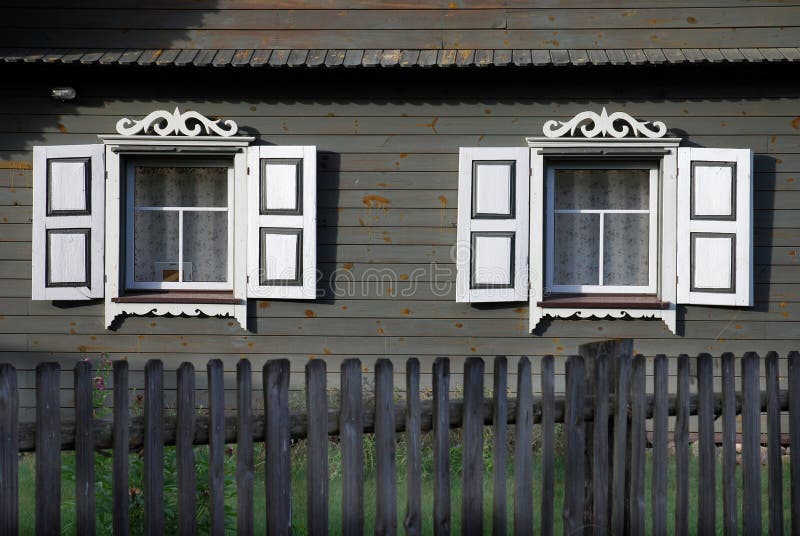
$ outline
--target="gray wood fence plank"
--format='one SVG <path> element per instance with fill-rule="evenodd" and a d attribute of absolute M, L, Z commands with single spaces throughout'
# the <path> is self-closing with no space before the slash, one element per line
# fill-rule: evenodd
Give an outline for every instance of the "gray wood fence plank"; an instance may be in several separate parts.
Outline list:
<path fill-rule="evenodd" d="M 667 358 L 664 354 L 660 354 L 655 357 L 654 364 L 654 410 L 653 427 L 654 431 L 652 453 L 652 485 L 651 489 L 652 507 L 652 516 L 651 533 L 655 536 L 667 536 L 667 496 L 668 492 L 667 469 L 668 462 L 667 439 L 668 415 L 669 411 L 668 400 L 668 363 Z"/>
<path fill-rule="evenodd" d="M 782 474 L 783 470 L 781 452 L 781 413 L 779 395 L 779 376 L 778 353 L 771 351 L 766 354 L 765 363 L 766 384 L 767 392 L 767 429 L 768 437 L 767 450 L 768 472 L 768 490 L 769 535 L 783 535 L 783 497 Z"/>
<path fill-rule="evenodd" d="M 195 535 L 197 531 L 197 496 L 195 455 L 193 450 L 196 408 L 195 403 L 195 369 L 193 363 L 183 362 L 177 370 L 177 409 L 176 458 L 178 486 L 178 530 L 181 535 Z"/>
<path fill-rule="evenodd" d="M 612 493 L 611 499 L 612 505 L 611 534 L 624 534 L 626 518 L 626 477 L 628 422 L 628 403 L 630 392 L 631 359 L 625 356 L 616 359 L 614 421 L 613 436 Z"/>
<path fill-rule="evenodd" d="M 545 355 L 541 361 L 542 416 L 541 420 L 541 462 L 542 466 L 541 483 L 541 522 L 542 536 L 552 536 L 554 523 L 554 472 L 553 468 L 554 460 L 554 433 L 555 411 L 554 380 L 554 359 L 552 355 Z"/>
<path fill-rule="evenodd" d="M 267 535 L 280 535 L 291 534 L 291 494 L 289 414 L 288 399 L 290 364 L 287 359 L 269 360 L 264 367 L 264 392 L 266 451 L 266 495 Z"/>
<path fill-rule="evenodd" d="M 224 530 L 225 507 L 224 500 L 224 478 L 225 446 L 224 423 L 224 390 L 223 367 L 222 361 L 218 359 L 212 359 L 207 364 L 207 373 L 209 404 L 209 491 L 210 495 L 209 502 L 211 523 L 210 528 L 212 534 L 222 534 Z"/>
<path fill-rule="evenodd" d="M 688 534 L 688 510 L 689 506 L 688 477 L 689 450 L 688 441 L 689 403 L 690 398 L 689 385 L 689 356 L 681 353 L 678 357 L 677 406 L 677 411 L 675 423 L 674 438 L 676 455 L 676 479 L 675 534 L 681 536 Z"/>
<path fill-rule="evenodd" d="M 742 390 L 743 394 L 742 409 L 743 450 L 742 455 L 743 511 L 743 528 L 744 534 L 760 534 L 762 530 L 761 508 L 748 507 L 747 505 L 761 505 L 760 425 L 760 393 L 759 380 L 760 358 L 755 352 L 747 352 L 742 359 Z"/>
<path fill-rule="evenodd" d="M 307 519 L 309 533 L 324 535 L 328 533 L 328 488 L 329 484 L 328 465 L 328 434 L 327 425 L 328 405 L 326 385 L 327 366 L 324 360 L 315 359 L 309 361 L 306 365 L 306 389 L 308 420 L 308 430 L 307 443 L 308 447 L 307 488 Z"/>
<path fill-rule="evenodd" d="M 697 358 L 698 387 L 698 418 L 699 468 L 698 491 L 698 534 L 715 534 L 716 516 L 716 483 L 715 472 L 716 460 L 714 435 L 713 366 L 712 357 L 707 353 L 702 353 Z"/>
<path fill-rule="evenodd" d="M 736 414 L 735 357 L 731 352 L 722 353 L 721 360 L 723 405 L 722 410 L 722 429 L 723 455 L 722 466 L 723 522 L 724 534 L 733 535 L 738 533 L 737 526 L 737 496 L 736 467 L 737 463 L 735 447 L 736 441 Z"/>
<path fill-rule="evenodd" d="M 144 397 L 145 411 L 144 466 L 144 533 L 148 536 L 156 536 L 164 533 L 164 506 L 163 471 L 164 467 L 163 392 L 164 381 L 163 374 L 163 363 L 159 360 L 149 360 L 145 367 L 145 390 Z"/>
<path fill-rule="evenodd" d="M 492 445 L 493 453 L 493 466 L 492 471 L 493 489 L 492 533 L 497 536 L 506 535 L 508 530 L 507 509 L 507 453 L 506 449 L 508 405 L 507 394 L 507 360 L 505 356 L 495 356 L 493 368 L 493 441 Z"/>
<path fill-rule="evenodd" d="M 407 536 L 420 536 L 422 531 L 422 482 L 421 427 L 420 384 L 420 370 L 419 359 L 411 358 L 406 361 L 406 395 L 405 434 L 407 453 L 407 505 L 404 523 Z"/>
<path fill-rule="evenodd" d="M 630 511 L 630 534 L 644 535 L 646 523 L 645 482 L 646 420 L 646 392 L 645 361 L 644 356 L 638 354 L 633 359 L 631 377 L 631 397 L 630 450 L 630 491 L 629 495 Z"/>
<path fill-rule="evenodd" d="M 75 365 L 74 369 L 75 407 L 75 465 L 76 469 L 75 482 L 76 533 L 82 535 L 90 535 L 96 532 L 94 451 L 93 414 L 93 389 L 92 366 L 90 361 L 82 360 Z"/>
<path fill-rule="evenodd" d="M 788 369 L 789 377 L 789 418 L 790 452 L 791 498 L 791 532 L 793 536 L 800 536 L 800 351 L 791 351 L 788 356 L 789 365 Z"/>
<path fill-rule="evenodd" d="M 363 423 L 361 361 L 357 359 L 347 359 L 341 365 L 341 396 L 340 429 L 342 456 L 342 535 L 347 536 L 362 536 L 364 529 L 363 439 Z"/>
<path fill-rule="evenodd" d="M 514 535 L 519 536 L 531 536 L 533 532 L 534 511 L 533 506 L 533 468 L 532 463 L 533 423 L 532 377 L 530 360 L 524 355 L 518 362 L 517 379 L 516 430 L 514 448 Z"/>
<path fill-rule="evenodd" d="M 449 432 L 449 397 L 450 363 L 448 358 L 440 357 L 434 361 L 433 368 L 433 474 L 434 482 L 433 531 L 438 536 L 446 536 L 450 534 L 451 524 Z"/>
<path fill-rule="evenodd" d="M 237 364 L 236 374 L 237 390 L 237 448 L 236 471 L 237 501 L 237 534 L 246 536 L 254 533 L 254 459 L 253 436 L 252 387 L 252 368 L 250 362 L 246 359 L 240 359 Z"/>
<path fill-rule="evenodd" d="M 484 363 L 481 358 L 471 357 L 466 360 L 464 367 L 464 401 L 462 421 L 463 444 L 462 465 L 462 493 L 461 526 L 462 535 L 483 535 L 483 429 Z"/>
<path fill-rule="evenodd" d="M 585 454 L 584 401 L 585 373 L 584 360 L 582 356 L 573 355 L 568 358 L 566 369 L 566 398 L 564 420 L 565 450 L 565 460 L 573 461 L 565 463 L 564 474 L 564 489 L 563 522 L 565 534 L 577 534 L 583 531 L 584 523 L 585 466 L 583 462 Z"/>
<path fill-rule="evenodd" d="M 60 366 L 56 363 L 39 363 L 36 368 L 36 493 L 36 534 L 41 535 L 60 534 L 61 478 L 60 395 Z"/>
<path fill-rule="evenodd" d="M 389 359 L 382 358 L 377 361 L 375 367 L 375 444 L 376 466 L 376 504 L 375 533 L 383 535 L 397 535 L 397 482 L 395 442 L 395 428 L 393 394 L 393 365 Z"/>
<path fill-rule="evenodd" d="M 19 408 L 18 385 L 16 371 L 11 364 L 0 364 L 0 533 L 14 535 L 18 533 L 19 527 L 19 480 L 18 476 L 19 422 Z"/>
<path fill-rule="evenodd" d="M 112 491 L 113 512 L 112 519 L 113 531 L 115 535 L 127 536 L 130 531 L 128 519 L 129 519 L 129 423 L 128 362 L 124 360 L 118 360 L 113 363 L 113 458 Z"/>
<path fill-rule="evenodd" d="M 593 520 L 594 534 L 600 536 L 608 533 L 609 485 L 609 464 L 604 462 L 609 459 L 609 440 L 608 436 L 609 428 L 609 377 L 610 357 L 605 353 L 601 353 L 594 358 L 594 390 L 595 394 L 592 447 L 593 453 L 592 458 L 597 462 L 592 464 L 592 480 Z"/>

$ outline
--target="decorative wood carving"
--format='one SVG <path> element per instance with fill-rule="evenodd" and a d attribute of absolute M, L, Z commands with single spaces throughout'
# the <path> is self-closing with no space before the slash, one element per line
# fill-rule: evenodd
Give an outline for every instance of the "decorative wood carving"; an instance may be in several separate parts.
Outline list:
<path fill-rule="evenodd" d="M 586 138 L 602 137 L 623 138 L 630 136 L 635 137 L 643 136 L 649 138 L 659 138 L 664 136 L 667 131 L 665 124 L 659 121 L 651 122 L 637 120 L 625 112 L 615 112 L 609 115 L 604 107 L 600 114 L 590 111 L 581 112 L 568 121 L 549 120 L 543 126 L 543 134 L 549 138 L 556 138 L 568 135 L 574 137 L 577 129 Z"/>
<path fill-rule="evenodd" d="M 194 111 L 180 112 L 177 106 L 174 112 L 159 110 L 153 111 L 144 118 L 138 121 L 127 118 L 122 118 L 117 122 L 116 127 L 118 133 L 125 136 L 155 134 L 161 136 L 181 135 L 188 136 L 198 136 L 203 135 L 229 137 L 236 135 L 238 128 L 237 124 L 231 120 L 226 120 L 220 125 L 220 120 L 212 120 Z"/>

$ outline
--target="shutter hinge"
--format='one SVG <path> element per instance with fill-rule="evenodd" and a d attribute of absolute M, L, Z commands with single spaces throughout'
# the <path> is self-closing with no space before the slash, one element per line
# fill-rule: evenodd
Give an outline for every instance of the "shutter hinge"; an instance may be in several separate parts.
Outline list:
<path fill-rule="evenodd" d="M 106 170 L 104 171 L 105 181 L 108 181 L 108 171 Z"/>
<path fill-rule="evenodd" d="M 250 168 L 251 167 L 247 166 L 247 175 L 250 175 Z"/>
<path fill-rule="evenodd" d="M 104 283 L 107 283 L 107 274 L 104 274 L 103 279 Z"/>
<path fill-rule="evenodd" d="M 246 283 L 249 284 L 250 277 L 248 274 L 246 277 Z"/>

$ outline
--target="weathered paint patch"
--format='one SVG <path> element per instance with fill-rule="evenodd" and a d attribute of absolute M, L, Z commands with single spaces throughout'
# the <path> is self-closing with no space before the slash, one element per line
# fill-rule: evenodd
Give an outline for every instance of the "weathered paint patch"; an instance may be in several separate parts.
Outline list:
<path fill-rule="evenodd" d="M 304 312 L 305 316 L 308 318 L 313 318 L 317 316 L 315 312 L 313 310 L 307 309 Z"/>
<path fill-rule="evenodd" d="M 31 162 L 17 161 L 4 160 L 0 160 L 0 169 L 11 169 L 32 170 L 33 166 Z"/>

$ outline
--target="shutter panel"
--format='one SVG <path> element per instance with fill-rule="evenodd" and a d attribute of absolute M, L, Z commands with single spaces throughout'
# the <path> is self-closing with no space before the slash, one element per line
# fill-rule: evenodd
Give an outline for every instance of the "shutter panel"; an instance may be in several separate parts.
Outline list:
<path fill-rule="evenodd" d="M 457 271 L 456 301 L 461 302 L 502 302 L 527 300 L 528 293 L 529 148 L 461 148 L 459 161 L 458 238 L 456 253 Z"/>
<path fill-rule="evenodd" d="M 678 281 L 678 303 L 691 304 L 753 306 L 752 273 L 752 152 L 747 149 L 680 148 L 678 167 L 677 261 Z"/>
<path fill-rule="evenodd" d="M 247 297 L 278 299 L 316 299 L 316 146 L 257 146 L 248 149 L 248 206 Z"/>
<path fill-rule="evenodd" d="M 104 297 L 104 230 L 105 184 L 104 145 L 100 144 L 88 145 L 34 146 L 33 195 L 32 277 L 32 300 L 85 300 Z"/>

